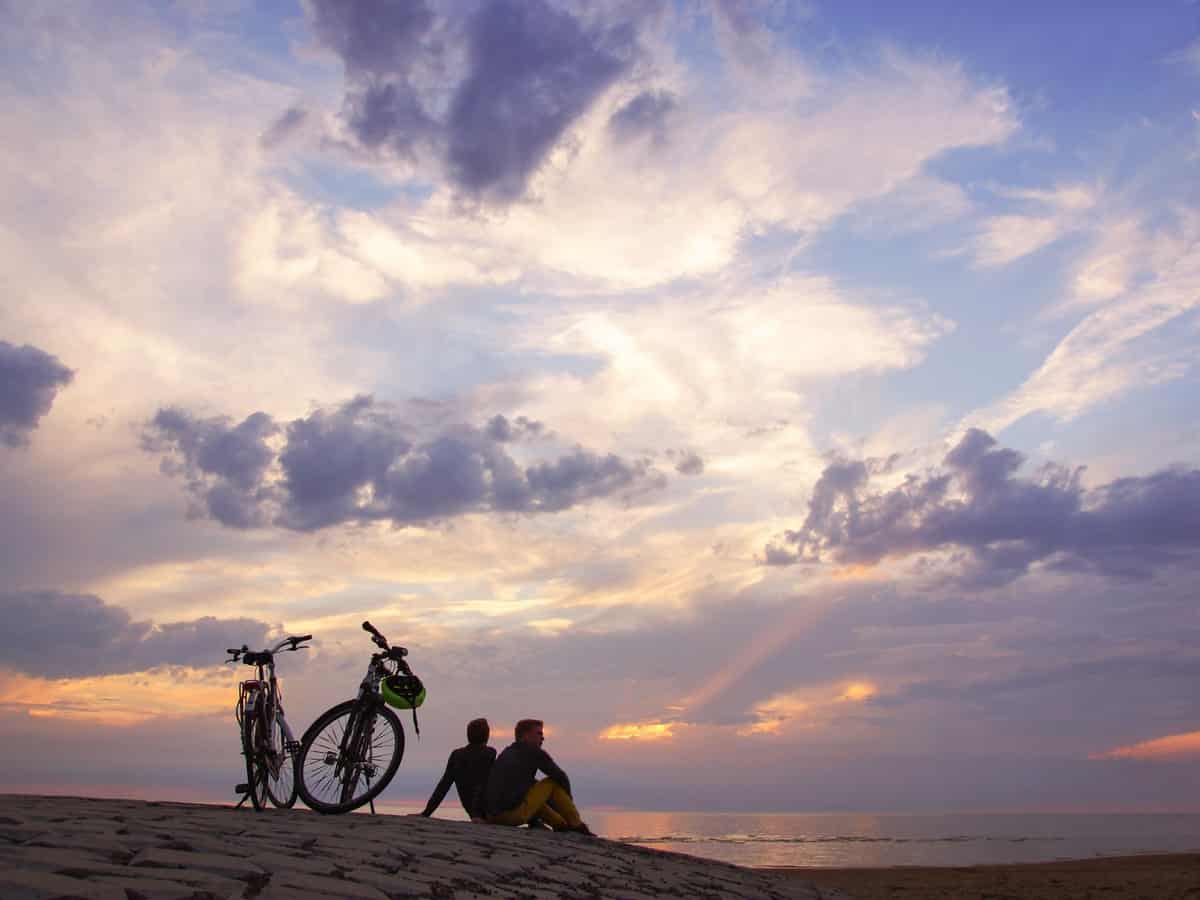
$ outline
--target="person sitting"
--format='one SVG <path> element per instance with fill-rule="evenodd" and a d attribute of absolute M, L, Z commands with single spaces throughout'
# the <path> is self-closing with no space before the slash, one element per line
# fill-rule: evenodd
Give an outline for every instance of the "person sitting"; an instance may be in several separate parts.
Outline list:
<path fill-rule="evenodd" d="M 591 830 L 582 821 L 572 799 L 569 778 L 542 747 L 544 740 L 544 722 L 534 719 L 523 719 L 515 725 L 515 741 L 501 752 L 493 765 L 486 788 L 486 821 L 491 824 L 519 826 L 536 819 L 558 831 L 570 831 L 591 835 Z M 539 769 L 547 776 L 539 781 L 534 778 Z"/>
<path fill-rule="evenodd" d="M 452 783 L 456 786 L 459 799 L 472 822 L 483 822 L 485 818 L 485 789 L 491 769 L 496 758 L 496 750 L 487 745 L 490 734 L 489 722 L 484 718 L 476 718 L 467 724 L 467 745 L 453 750 L 449 757 L 445 771 L 420 815 L 428 817 L 438 808 Z"/>

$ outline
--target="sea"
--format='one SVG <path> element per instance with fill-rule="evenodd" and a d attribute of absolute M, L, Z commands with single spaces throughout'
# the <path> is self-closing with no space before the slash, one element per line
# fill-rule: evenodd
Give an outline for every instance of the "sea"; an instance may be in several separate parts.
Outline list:
<path fill-rule="evenodd" d="M 585 818 L 592 829 L 604 837 L 647 847 L 710 858 L 751 867 L 876 867 L 906 865 L 938 866 L 1038 862 L 1106 856 L 1200 851 L 1200 813 L 1097 814 L 1015 813 L 776 813 L 664 812 L 589 810 Z M 437 815 L 455 819 L 461 813 L 451 795 Z M 412 812 L 413 808 L 393 808 L 382 802 L 380 812 Z"/>

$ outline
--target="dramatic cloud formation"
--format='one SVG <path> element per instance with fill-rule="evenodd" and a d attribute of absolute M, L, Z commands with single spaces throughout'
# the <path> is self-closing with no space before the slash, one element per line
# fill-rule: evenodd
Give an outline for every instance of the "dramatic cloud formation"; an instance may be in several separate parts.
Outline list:
<path fill-rule="evenodd" d="M 95 595 L 77 595 L 48 590 L 0 593 L 0 613 L 7 624 L 0 635 L 0 668 L 48 678 L 131 673 L 162 666 L 210 666 L 220 662 L 224 648 L 246 644 L 255 649 L 265 644 L 268 625 L 250 618 L 224 619 L 205 617 L 190 621 L 156 624 L 146 621 L 134 621 L 125 609 L 109 605 Z"/>
<path fill-rule="evenodd" d="M 517 512 L 555 512 L 591 499 L 660 486 L 663 478 L 644 461 L 628 462 L 613 454 L 603 455 L 578 447 L 557 459 L 534 461 L 522 467 L 500 446 L 522 434 L 538 435 L 543 425 L 525 418 L 493 417 L 483 431 L 467 425 L 450 428 L 426 441 L 365 395 L 330 411 L 320 410 L 288 424 L 282 449 L 276 454 L 269 441 L 281 430 L 267 414 L 259 411 L 235 426 L 225 417 L 200 419 L 178 409 L 161 409 L 147 426 L 142 445 L 149 452 L 164 453 L 162 468 L 167 475 L 183 475 L 189 492 L 200 504 L 193 514 L 205 514 L 230 527 L 247 528 L 273 523 L 292 530 L 309 531 L 347 522 L 389 521 L 397 525 L 432 521 L 476 511 Z"/>
<path fill-rule="evenodd" d="M 1081 484 L 1082 471 L 1049 464 L 1028 479 L 1016 475 L 1025 458 L 1016 450 L 1000 448 L 987 433 L 972 428 L 946 456 L 941 469 L 921 475 L 910 474 L 892 490 L 870 491 L 871 477 L 887 474 L 896 460 L 835 460 L 827 466 L 814 488 L 803 528 L 785 533 L 781 543 L 766 546 L 765 561 L 774 565 L 831 560 L 843 564 L 872 565 L 889 556 L 906 556 L 933 551 L 964 550 L 970 555 L 962 577 L 977 584 L 998 585 L 1023 575 L 1039 561 L 1057 570 L 1086 571 L 1115 576 L 1148 577 L 1156 566 L 1181 559 L 1200 549 L 1200 470 L 1168 469 L 1146 477 L 1123 478 L 1088 492 Z"/>
<path fill-rule="evenodd" d="M 58 391 L 72 381 L 74 373 L 52 355 L 30 345 L 18 347 L 0 339 L 0 445 L 19 447 L 28 443 L 30 434 L 37 426 L 40 419 L 49 412 Z"/>
<path fill-rule="evenodd" d="M 315 0 L 313 26 L 319 41 L 342 58 L 347 76 L 347 122 L 353 135 L 368 148 L 388 147 L 401 155 L 412 155 L 419 146 L 430 149 L 444 161 L 450 179 L 464 194 L 508 201 L 520 196 L 528 179 L 568 127 L 631 62 L 635 41 L 633 26 L 628 21 L 614 25 L 586 25 L 569 12 L 540 0 L 486 0 L 464 22 L 439 20 L 425 2 Z M 447 102 L 440 99 L 458 42 L 465 45 L 466 68 Z M 445 104 L 444 114 L 433 111 Z"/>

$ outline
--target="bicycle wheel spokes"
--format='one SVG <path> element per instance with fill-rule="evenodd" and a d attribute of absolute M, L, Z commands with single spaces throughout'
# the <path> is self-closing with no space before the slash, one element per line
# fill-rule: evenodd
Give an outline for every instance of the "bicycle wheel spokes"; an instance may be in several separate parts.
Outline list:
<path fill-rule="evenodd" d="M 394 774 L 402 756 L 404 747 L 403 731 L 396 716 L 385 708 L 357 713 L 352 700 L 327 711 L 311 728 L 304 738 L 298 774 L 300 795 L 310 807 L 320 812 L 345 812 L 362 805 L 382 791 Z"/>
<path fill-rule="evenodd" d="M 243 749 L 247 773 L 247 783 L 252 804 L 257 811 L 263 809 L 267 802 L 267 785 L 269 774 L 266 751 L 269 745 L 266 736 L 266 732 L 260 711 L 257 707 L 247 711 L 243 725 Z"/>
<path fill-rule="evenodd" d="M 266 750 L 267 780 L 265 786 L 266 793 L 275 807 L 288 808 L 294 805 L 297 795 L 297 786 L 295 774 L 296 760 L 286 743 L 281 723 L 276 719 L 271 730 L 271 739 Z"/>

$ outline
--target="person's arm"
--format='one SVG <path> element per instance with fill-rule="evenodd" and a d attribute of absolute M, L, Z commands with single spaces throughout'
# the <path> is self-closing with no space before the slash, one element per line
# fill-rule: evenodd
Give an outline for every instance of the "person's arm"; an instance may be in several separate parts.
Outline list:
<path fill-rule="evenodd" d="M 569 794 L 571 794 L 571 789 L 569 779 L 567 775 L 554 761 L 547 752 L 538 748 L 539 757 L 538 768 L 547 776 L 556 782 Z"/>
<path fill-rule="evenodd" d="M 435 788 L 427 803 L 425 809 L 419 814 L 428 818 L 438 808 L 453 783 L 456 764 L 455 753 L 450 753 L 445 772 Z"/>

